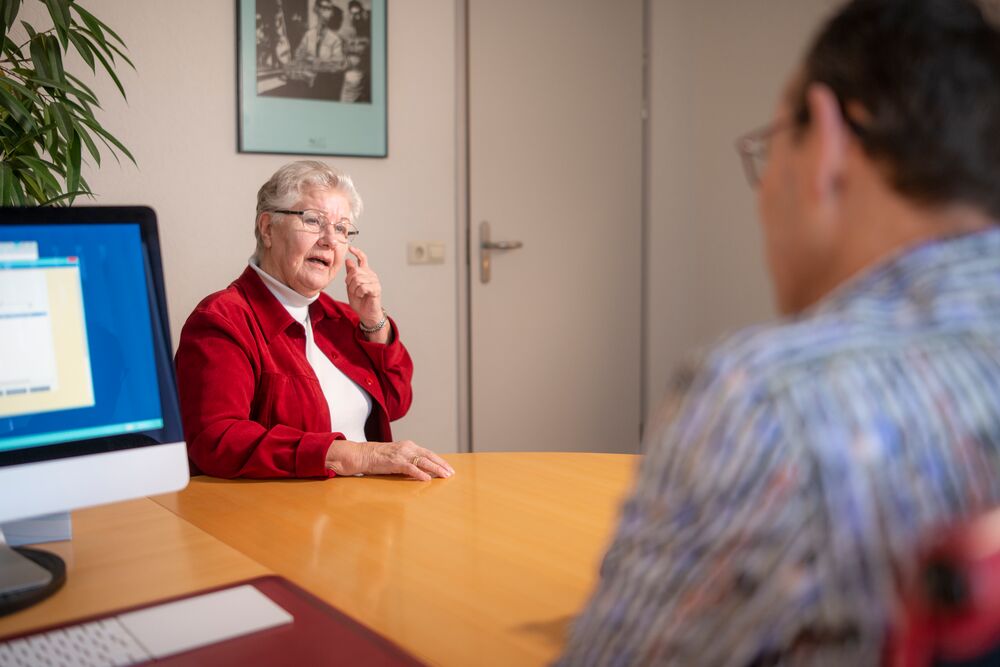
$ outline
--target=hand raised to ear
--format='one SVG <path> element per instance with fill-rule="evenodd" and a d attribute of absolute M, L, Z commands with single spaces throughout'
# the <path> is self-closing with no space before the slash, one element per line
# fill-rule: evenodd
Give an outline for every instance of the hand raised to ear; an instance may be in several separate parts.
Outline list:
<path fill-rule="evenodd" d="M 358 258 L 356 262 L 349 257 L 345 260 L 346 273 L 345 280 L 349 304 L 358 315 L 366 326 L 374 326 L 382 319 L 381 294 L 381 285 L 377 274 L 370 268 L 367 257 L 363 251 L 352 246 L 348 251 Z"/>

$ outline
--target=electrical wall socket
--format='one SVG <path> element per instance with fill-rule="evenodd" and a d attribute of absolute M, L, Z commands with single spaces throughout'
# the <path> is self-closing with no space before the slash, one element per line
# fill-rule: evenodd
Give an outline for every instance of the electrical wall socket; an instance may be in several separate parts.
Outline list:
<path fill-rule="evenodd" d="M 410 241 L 407 247 L 407 256 L 409 264 L 443 264 L 445 260 L 445 243 L 440 241 Z"/>

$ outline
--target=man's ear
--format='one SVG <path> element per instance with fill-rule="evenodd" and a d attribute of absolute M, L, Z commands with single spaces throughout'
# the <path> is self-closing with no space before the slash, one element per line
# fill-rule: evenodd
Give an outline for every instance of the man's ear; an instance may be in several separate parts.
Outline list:
<path fill-rule="evenodd" d="M 827 202 L 838 194 L 841 185 L 849 137 L 849 131 L 841 112 L 841 108 L 835 95 L 829 87 L 820 83 L 811 83 L 805 93 L 810 116 L 810 130 L 813 135 L 810 139 L 810 175 L 812 194 L 821 201 Z"/>
<path fill-rule="evenodd" d="M 270 248 L 272 244 L 272 229 L 273 221 L 272 214 L 268 212 L 263 212 L 259 214 L 256 222 L 262 244 L 264 248 Z"/>

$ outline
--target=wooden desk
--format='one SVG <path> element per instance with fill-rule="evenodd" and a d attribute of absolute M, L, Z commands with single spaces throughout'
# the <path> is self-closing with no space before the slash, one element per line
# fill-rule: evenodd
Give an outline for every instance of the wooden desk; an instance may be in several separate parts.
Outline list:
<path fill-rule="evenodd" d="M 0 618 L 0 637 L 24 631 L 220 585 L 270 573 L 267 569 L 167 511 L 149 499 L 142 499 L 73 512 L 73 540 L 38 546 L 62 557 L 67 565 L 67 583 L 55 595 L 32 607 Z"/>
<path fill-rule="evenodd" d="M 636 456 L 602 454 L 490 453 L 446 456 L 458 474 L 451 479 L 422 483 L 387 477 L 272 481 L 228 481 L 203 477 L 193 479 L 185 491 L 156 498 L 164 507 L 377 630 L 423 660 L 435 665 L 542 665 L 559 655 L 568 623 L 588 597 L 624 493 L 630 484 Z"/>

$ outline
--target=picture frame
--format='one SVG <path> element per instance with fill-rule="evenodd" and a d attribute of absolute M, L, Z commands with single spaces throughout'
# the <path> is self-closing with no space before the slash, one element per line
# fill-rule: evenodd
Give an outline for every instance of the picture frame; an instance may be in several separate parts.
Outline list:
<path fill-rule="evenodd" d="M 386 0 L 237 0 L 238 152 L 373 157 L 388 156 L 387 109 L 387 69 Z"/>

